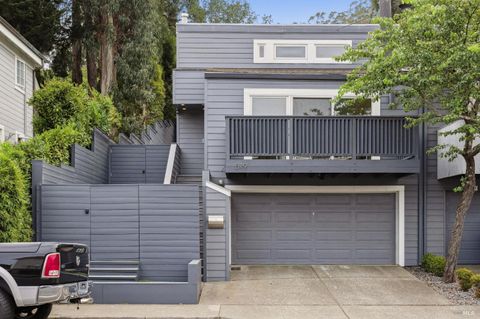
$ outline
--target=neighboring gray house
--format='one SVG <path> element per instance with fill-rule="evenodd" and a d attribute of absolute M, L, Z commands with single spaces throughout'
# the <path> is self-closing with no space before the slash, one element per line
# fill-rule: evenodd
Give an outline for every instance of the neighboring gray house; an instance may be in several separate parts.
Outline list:
<path fill-rule="evenodd" d="M 353 110 L 335 106 L 331 101 L 355 64 L 334 62 L 333 57 L 342 53 L 347 46 L 357 46 L 377 25 L 238 25 L 181 23 L 177 25 L 177 67 L 174 72 L 174 103 L 178 105 L 177 141 L 182 153 L 181 175 L 202 175 L 205 187 L 204 207 L 207 220 L 224 220 L 224 229 L 207 228 L 204 247 L 207 280 L 229 280 L 231 265 L 254 264 L 370 264 L 417 265 L 425 251 L 444 255 L 453 219 L 457 196 L 450 190 L 458 181 L 459 170 L 445 170 L 437 178 L 437 155 L 425 156 L 425 150 L 436 143 L 437 133 L 435 128 L 418 127 L 406 129 L 403 111 L 388 109 L 390 96 L 383 96 L 380 101 L 368 101 Z M 476 198 L 467 220 L 460 263 L 480 263 L 480 198 Z M 443 166 L 455 165 L 441 161 Z"/>
<path fill-rule="evenodd" d="M 32 95 L 37 86 L 34 70 L 42 66 L 43 55 L 37 50 L 7 22 L 0 16 L 0 142 L 7 141 L 13 143 L 17 143 L 23 139 L 28 138 L 33 136 L 32 122 L 32 107 L 27 102 Z"/>

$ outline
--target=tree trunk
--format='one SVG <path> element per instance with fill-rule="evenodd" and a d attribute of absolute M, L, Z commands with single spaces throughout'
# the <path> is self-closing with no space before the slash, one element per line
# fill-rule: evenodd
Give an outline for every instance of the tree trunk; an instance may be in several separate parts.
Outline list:
<path fill-rule="evenodd" d="M 87 73 L 88 83 L 90 87 L 95 89 L 98 90 L 98 86 L 97 77 L 98 77 L 97 70 L 97 59 L 96 52 L 95 48 L 88 48 L 90 49 L 86 49 L 86 59 Z"/>
<path fill-rule="evenodd" d="M 466 165 L 466 169 L 464 185 L 460 200 L 457 205 L 455 222 L 453 227 L 449 244 L 448 253 L 444 274 L 444 282 L 450 283 L 455 281 L 455 269 L 457 265 L 463 232 L 465 218 L 470 206 L 476 190 L 475 161 L 474 156 L 465 157 Z"/>
<path fill-rule="evenodd" d="M 87 76 L 89 87 L 94 89 L 99 90 L 98 79 L 98 45 L 97 47 L 98 39 L 97 28 L 96 23 L 98 19 L 96 18 L 97 14 L 92 8 L 92 4 L 90 0 L 82 0 L 85 24 L 85 32 L 84 43 L 86 60 Z"/>
<path fill-rule="evenodd" d="M 107 95 L 111 92 L 114 75 L 114 67 L 113 40 L 110 38 L 114 38 L 108 33 L 111 33 L 113 23 L 113 19 L 112 15 L 106 6 L 101 14 L 101 18 L 102 28 L 100 36 L 100 58 L 101 68 L 100 91 L 102 95 Z"/>
<path fill-rule="evenodd" d="M 72 43 L 72 79 L 73 83 L 80 84 L 82 83 L 82 69 L 81 71 L 82 63 L 82 39 L 83 35 L 82 26 L 82 21 L 81 7 L 80 0 L 72 0 L 72 37 L 71 35 Z"/>

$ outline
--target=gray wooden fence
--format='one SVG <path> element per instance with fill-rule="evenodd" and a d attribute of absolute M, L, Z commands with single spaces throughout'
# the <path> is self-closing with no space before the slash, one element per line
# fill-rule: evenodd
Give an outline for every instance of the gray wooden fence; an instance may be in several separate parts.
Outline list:
<path fill-rule="evenodd" d="M 110 163 L 109 184 L 124 184 L 163 183 L 169 154 L 170 145 L 110 145 Z"/>
<path fill-rule="evenodd" d="M 138 260 L 140 264 L 140 280 L 165 281 L 187 281 L 188 272 L 187 267 L 192 260 L 200 258 L 199 229 L 199 187 L 194 185 L 103 185 L 85 184 L 87 185 L 40 185 L 40 204 L 37 211 L 39 223 L 39 239 L 43 241 L 60 241 L 84 243 L 90 246 L 92 261 L 121 260 Z"/>

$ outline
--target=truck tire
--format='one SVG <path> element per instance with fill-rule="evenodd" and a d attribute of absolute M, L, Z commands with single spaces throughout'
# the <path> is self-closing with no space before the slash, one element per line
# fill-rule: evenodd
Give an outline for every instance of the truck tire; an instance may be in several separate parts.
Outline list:
<path fill-rule="evenodd" d="M 15 306 L 14 302 L 12 298 L 8 293 L 1 289 L 0 290 L 0 319 L 13 319 L 15 314 Z"/>
<path fill-rule="evenodd" d="M 52 309 L 52 304 L 43 304 L 45 305 L 37 306 L 38 307 L 21 308 L 17 309 L 15 319 L 47 319 Z"/>

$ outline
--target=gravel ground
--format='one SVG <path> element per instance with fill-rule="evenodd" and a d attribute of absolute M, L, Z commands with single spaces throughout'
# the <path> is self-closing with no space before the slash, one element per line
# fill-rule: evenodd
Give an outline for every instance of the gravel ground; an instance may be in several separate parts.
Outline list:
<path fill-rule="evenodd" d="M 465 292 L 461 290 L 458 283 L 454 283 L 448 284 L 443 282 L 441 278 L 425 272 L 419 267 L 406 267 L 405 269 L 407 270 L 420 280 L 424 281 L 427 285 L 431 287 L 436 291 L 444 296 L 448 299 L 453 303 L 457 305 L 480 305 L 480 299 L 475 298 L 473 289 L 468 290 L 470 291 Z"/>

